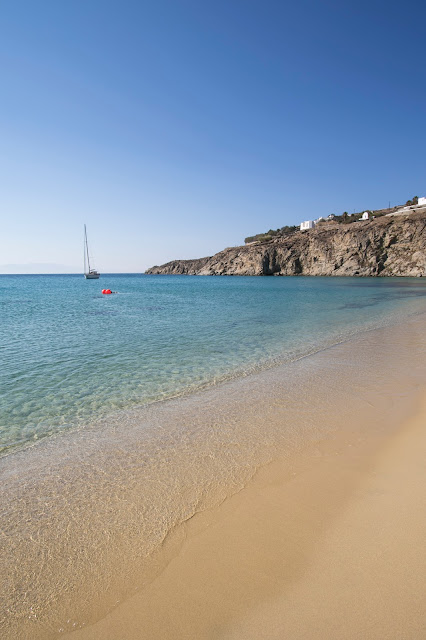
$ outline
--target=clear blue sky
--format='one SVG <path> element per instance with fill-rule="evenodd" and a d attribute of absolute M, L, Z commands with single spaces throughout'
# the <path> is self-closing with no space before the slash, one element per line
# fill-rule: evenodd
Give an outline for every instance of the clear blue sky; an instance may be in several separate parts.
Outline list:
<path fill-rule="evenodd" d="M 86 221 L 96 266 L 103 271 L 139 271 L 171 259 L 207 256 L 225 247 L 243 243 L 245 236 L 320 215 L 387 206 L 426 193 L 426 9 L 423 2 L 348 1 L 194 0 L 47 0 L 35 1 L 5 0 L 0 5 L 0 264 L 52 263 L 53 267 L 29 266 L 27 270 L 81 270 L 83 225 Z"/>

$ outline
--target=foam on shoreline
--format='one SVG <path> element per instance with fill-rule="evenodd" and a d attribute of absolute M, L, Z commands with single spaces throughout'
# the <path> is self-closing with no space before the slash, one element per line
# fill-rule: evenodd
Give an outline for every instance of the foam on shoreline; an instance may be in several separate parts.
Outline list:
<path fill-rule="evenodd" d="M 387 437 L 410 411 L 412 400 L 426 380 L 424 316 L 418 316 L 399 326 L 372 331 L 307 358 L 188 397 L 127 413 L 119 418 L 95 425 L 86 431 L 55 438 L 30 451 L 19 453 L 2 460 L 2 519 L 6 582 L 4 638 L 54 638 L 64 631 L 95 623 L 136 591 L 147 590 L 180 553 L 187 533 L 183 523 L 193 519 L 194 514 L 209 513 L 248 484 L 257 470 L 277 457 L 289 478 L 298 454 L 341 433 L 363 439 L 370 435 Z"/>

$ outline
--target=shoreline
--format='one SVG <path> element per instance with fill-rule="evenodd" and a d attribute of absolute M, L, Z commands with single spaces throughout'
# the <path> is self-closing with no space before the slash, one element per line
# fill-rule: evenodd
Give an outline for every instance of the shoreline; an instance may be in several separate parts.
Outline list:
<path fill-rule="evenodd" d="M 42 440 L 89 427 L 91 423 L 118 419 L 117 412 L 125 412 L 172 398 L 183 397 L 291 361 L 355 337 L 369 330 L 395 324 L 424 310 L 424 285 L 417 279 L 392 278 L 389 282 L 346 278 L 342 284 L 326 278 L 289 279 L 284 285 L 280 279 L 251 279 L 243 286 L 236 280 L 223 280 L 215 286 L 207 277 L 199 285 L 180 279 L 177 287 L 165 278 L 163 286 L 155 285 L 154 278 L 139 282 L 126 279 L 127 294 L 108 302 L 99 294 L 93 295 L 92 289 L 75 280 L 67 297 L 64 284 L 52 286 L 40 276 L 40 282 L 35 288 L 28 283 L 17 287 L 10 285 L 7 309 L 12 310 L 23 294 L 36 305 L 36 326 L 27 328 L 35 340 L 43 325 L 38 323 L 45 311 L 55 319 L 59 309 L 63 307 L 73 344 L 58 358 L 62 348 L 60 340 L 43 352 L 43 368 L 39 368 L 33 352 L 23 340 L 13 344 L 13 325 L 22 321 L 11 313 L 6 319 L 6 332 L 11 338 L 10 348 L 6 347 L 3 379 L 6 392 L 0 413 L 1 431 L 0 457 L 38 445 Z M 72 319 L 78 308 L 78 314 L 92 316 L 111 335 L 111 345 L 98 342 L 98 335 L 81 331 Z M 174 295 L 183 300 L 175 319 L 172 304 Z M 194 314 L 188 305 L 195 294 L 199 297 Z M 208 309 L 214 313 L 207 322 L 204 313 Z M 75 297 L 76 307 L 68 305 L 69 297 Z M 191 319 L 189 326 L 184 319 L 189 311 Z M 154 331 L 144 330 L 154 321 Z M 255 296 L 257 303 L 250 305 L 250 296 Z M 172 300 L 168 300 L 170 286 L 173 293 Z M 294 305 L 286 304 L 294 296 Z"/>
<path fill-rule="evenodd" d="M 292 470 L 283 471 L 283 460 L 277 460 L 261 469 L 243 490 L 210 512 L 198 514 L 185 525 L 185 536 L 179 553 L 148 587 L 125 602 L 98 623 L 64 637 L 76 640 L 154 639 L 215 638 L 242 640 L 294 638 L 318 640 L 358 639 L 421 640 L 426 630 L 426 612 L 423 605 L 426 594 L 426 552 L 424 548 L 426 517 L 422 509 L 426 496 L 426 472 L 424 465 L 426 450 L 426 388 L 414 412 L 389 436 L 375 434 L 357 443 L 340 433 L 303 453 L 293 461 Z"/>
<path fill-rule="evenodd" d="M 367 334 L 398 326 L 403 323 L 426 315 L 425 311 L 417 309 L 406 314 L 401 312 L 390 320 L 376 325 L 362 327 L 357 331 L 348 332 L 338 338 L 334 336 L 320 344 L 307 351 L 301 350 L 288 351 L 268 360 L 264 360 L 242 367 L 231 373 L 227 373 L 197 384 L 173 395 L 157 398 L 144 403 L 118 409 L 106 415 L 92 419 L 81 424 L 76 424 L 64 431 L 56 429 L 49 433 L 43 434 L 39 439 L 17 444 L 0 445 L 0 462 L 10 456 L 21 455 L 35 447 L 43 446 L 57 438 L 72 437 L 82 431 L 91 429 L 119 419 L 124 416 L 138 413 L 153 407 L 198 396 L 213 389 L 217 389 L 239 381 L 250 376 L 256 376 L 265 372 L 293 364 L 353 341 Z M 303 276 L 307 277 L 326 277 L 324 276 Z M 62 274 L 49 274 L 53 275 L 64 275 Z"/>
<path fill-rule="evenodd" d="M 7 526 L 4 559 L 18 559 L 19 566 L 11 566 L 6 606 L 10 613 L 6 623 L 4 638 L 57 638 L 73 628 L 87 627 L 72 634 L 76 639 L 95 632 L 112 617 L 125 630 L 110 638 L 131 637 L 131 617 L 122 614 L 138 592 L 143 598 L 180 559 L 185 545 L 212 531 L 222 511 L 244 496 L 268 469 L 273 458 L 281 460 L 280 480 L 291 481 L 295 466 L 309 450 L 308 467 L 314 469 L 334 438 L 353 439 L 351 450 L 359 439 L 372 445 L 371 436 L 384 442 L 410 414 L 412 402 L 426 382 L 424 315 L 418 315 L 401 325 L 374 330 L 296 362 L 244 378 L 192 397 L 172 401 L 142 412 L 136 412 L 126 425 L 110 423 L 107 431 L 79 434 L 34 448 L 25 470 L 13 464 L 24 457 L 18 454 L 3 459 L 5 497 L 0 502 Z M 203 563 L 214 571 L 218 547 L 226 554 L 219 535 L 205 551 Z M 146 439 L 162 430 L 160 449 L 150 450 L 140 444 L 141 428 Z M 180 572 L 179 583 L 189 594 L 193 593 L 191 572 Z M 148 638 L 182 637 L 174 626 L 170 635 L 161 635 L 154 625 Z M 155 599 L 148 599 L 157 625 L 166 600 L 156 610 Z M 25 596 L 16 591 L 15 584 L 24 584 Z M 260 603 L 260 594 L 251 594 L 248 600 Z M 253 507 L 250 503 L 246 515 L 253 516 Z M 198 637 L 228 637 L 215 634 Z M 174 504 L 183 495 L 183 504 Z M 159 504 L 164 511 L 155 512 Z"/>

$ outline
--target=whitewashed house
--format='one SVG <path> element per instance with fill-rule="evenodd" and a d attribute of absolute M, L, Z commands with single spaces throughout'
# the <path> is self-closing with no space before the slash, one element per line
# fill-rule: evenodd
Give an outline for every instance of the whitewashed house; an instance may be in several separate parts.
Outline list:
<path fill-rule="evenodd" d="M 328 220 L 331 220 L 335 218 L 335 214 L 329 214 L 327 217 Z"/>
<path fill-rule="evenodd" d="M 370 216 L 369 212 L 365 211 L 362 215 L 360 219 L 361 220 L 368 220 Z"/>
<path fill-rule="evenodd" d="M 418 200 L 418 205 L 425 206 L 426 206 L 426 197 L 419 197 Z"/>
<path fill-rule="evenodd" d="M 311 229 L 315 227 L 315 221 L 311 220 L 307 220 L 309 221 L 305 221 L 300 224 L 300 230 L 306 230 Z"/>

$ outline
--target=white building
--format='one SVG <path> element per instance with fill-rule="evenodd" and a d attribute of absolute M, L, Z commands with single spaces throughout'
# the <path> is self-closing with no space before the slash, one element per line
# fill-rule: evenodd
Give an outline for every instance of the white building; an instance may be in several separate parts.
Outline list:
<path fill-rule="evenodd" d="M 306 230 L 311 229 L 315 227 L 315 222 L 311 220 L 307 221 L 305 221 L 300 224 L 300 230 Z"/>
<path fill-rule="evenodd" d="M 419 197 L 418 200 L 418 205 L 425 206 L 426 206 L 426 197 Z"/>
<path fill-rule="evenodd" d="M 329 214 L 327 217 L 328 220 L 331 220 L 335 218 L 335 214 Z"/>
<path fill-rule="evenodd" d="M 367 211 L 363 213 L 360 219 L 361 220 L 368 220 L 370 216 L 369 211 L 368 213 Z"/>

